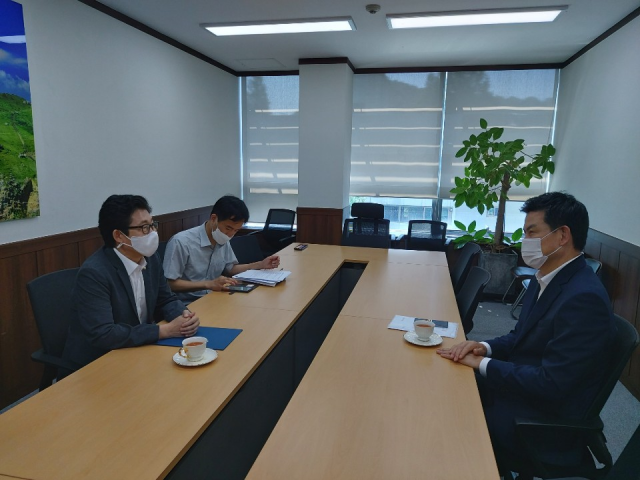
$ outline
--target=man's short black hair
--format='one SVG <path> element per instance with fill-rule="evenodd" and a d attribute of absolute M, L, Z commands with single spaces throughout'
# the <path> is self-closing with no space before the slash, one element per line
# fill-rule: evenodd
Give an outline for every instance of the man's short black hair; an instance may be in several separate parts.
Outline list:
<path fill-rule="evenodd" d="M 589 226 L 589 217 L 586 207 L 572 195 L 562 192 L 551 192 L 527 199 L 520 210 L 525 213 L 544 211 L 544 220 L 550 227 L 553 230 L 566 225 L 570 230 L 572 235 L 574 248 L 581 251 L 584 250 L 586 243 Z"/>
<path fill-rule="evenodd" d="M 243 200 L 231 195 L 225 195 L 216 202 L 212 208 L 211 214 L 215 214 L 219 221 L 229 220 L 236 221 L 241 221 L 245 224 L 249 219 L 249 212 L 247 207 Z"/>
<path fill-rule="evenodd" d="M 147 201 L 144 197 L 137 195 L 111 195 L 102 205 L 99 214 L 99 230 L 107 247 L 115 247 L 116 243 L 111 232 L 118 230 L 128 236 L 132 216 L 135 211 L 140 209 L 145 210 L 151 213 L 151 208 Z"/>

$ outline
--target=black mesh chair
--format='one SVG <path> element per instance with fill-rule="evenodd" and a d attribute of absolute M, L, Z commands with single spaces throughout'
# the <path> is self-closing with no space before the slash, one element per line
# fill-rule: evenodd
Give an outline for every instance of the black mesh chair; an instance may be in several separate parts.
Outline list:
<path fill-rule="evenodd" d="M 410 220 L 408 227 L 408 234 L 406 242 L 406 249 L 412 250 L 445 251 L 446 239 L 447 223 L 428 220 Z"/>
<path fill-rule="evenodd" d="M 612 457 L 606 445 L 600 413 L 626 366 L 634 350 L 640 341 L 640 337 L 634 326 L 620 316 L 614 315 L 617 329 L 615 341 L 610 351 L 612 355 L 608 369 L 609 375 L 582 419 L 565 420 L 556 418 L 529 420 L 525 419 L 516 419 L 516 431 L 520 449 L 526 456 L 526 462 L 508 457 L 502 452 L 495 452 L 500 470 L 518 472 L 523 479 L 537 477 L 544 479 L 574 477 L 585 478 L 594 480 L 606 478 L 612 467 Z M 579 439 L 574 444 L 580 461 L 571 465 L 554 465 L 545 461 L 539 450 L 546 440 L 570 433 Z M 598 467 L 594 461 L 593 456 L 602 466 Z"/>
<path fill-rule="evenodd" d="M 165 260 L 164 259 L 166 249 L 168 242 L 166 241 L 160 241 L 158 246 L 157 253 L 160 259 L 161 263 Z"/>
<path fill-rule="evenodd" d="M 270 209 L 264 226 L 263 230 L 255 233 L 260 234 L 262 238 L 262 249 L 264 257 L 270 256 L 288 246 L 294 241 L 296 237 L 293 231 L 295 220 L 296 212 L 288 209 Z"/>
<path fill-rule="evenodd" d="M 375 203 L 354 203 L 351 208 L 351 215 L 356 218 L 345 219 L 341 244 L 344 246 L 353 246 L 379 248 L 390 248 L 390 221 L 384 218 L 384 205 Z"/>
<path fill-rule="evenodd" d="M 245 264 L 258 262 L 264 259 L 258 238 L 252 235 L 246 235 L 238 236 L 236 235 L 231 239 L 230 244 L 237 259 L 240 264 Z"/>
<path fill-rule="evenodd" d="M 502 303 L 506 305 L 506 300 L 513 286 L 524 280 L 534 278 L 537 271 L 537 269 L 525 266 L 517 266 L 510 269 L 513 276 L 512 281 L 502 297 Z"/>
<path fill-rule="evenodd" d="M 41 392 L 53 383 L 53 380 L 59 377 L 59 368 L 71 372 L 77 370 L 77 366 L 63 359 L 62 355 L 67 337 L 71 311 L 71 294 L 79 267 L 50 273 L 34 279 L 27 284 L 27 289 L 39 334 L 41 340 L 42 348 L 31 355 L 32 360 L 39 362 L 45 365 L 39 388 Z"/>
<path fill-rule="evenodd" d="M 481 249 L 476 243 L 467 243 L 461 250 L 461 252 L 454 266 L 450 270 L 450 274 L 454 291 L 454 293 L 458 293 L 462 287 L 472 265 L 477 262 L 477 259 L 481 253 Z"/>
<path fill-rule="evenodd" d="M 491 278 L 490 272 L 480 267 L 474 266 L 470 270 L 461 289 L 456 295 L 456 300 L 458 307 L 461 320 L 465 335 L 471 331 L 474 325 L 473 319 L 484 290 Z"/>

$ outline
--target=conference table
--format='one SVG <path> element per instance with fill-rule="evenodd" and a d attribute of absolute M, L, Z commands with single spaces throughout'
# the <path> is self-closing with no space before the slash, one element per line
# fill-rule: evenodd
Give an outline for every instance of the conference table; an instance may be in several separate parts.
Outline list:
<path fill-rule="evenodd" d="M 414 346 L 403 339 L 404 332 L 387 328 L 394 314 L 460 322 L 444 253 L 347 247 L 310 244 L 304 251 L 294 251 L 295 243 L 280 252 L 282 269 L 292 271 L 287 280 L 274 287 L 261 286 L 248 294 L 213 292 L 190 305 L 205 326 L 243 329 L 239 335 L 212 363 L 198 367 L 180 367 L 171 360 L 177 348 L 153 345 L 114 350 L 0 416 L 0 478 L 45 479 L 151 479 L 166 478 L 343 479 L 427 478 L 432 479 L 499 479 L 497 468 L 472 370 L 439 357 L 433 347 Z M 442 338 L 445 347 L 465 339 L 460 324 L 455 338 Z"/>

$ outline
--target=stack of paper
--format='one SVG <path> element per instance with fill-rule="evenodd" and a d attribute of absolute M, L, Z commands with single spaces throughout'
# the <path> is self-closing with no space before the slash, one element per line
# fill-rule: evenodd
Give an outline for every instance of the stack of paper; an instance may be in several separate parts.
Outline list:
<path fill-rule="evenodd" d="M 247 270 L 247 271 L 234 275 L 233 278 L 246 282 L 269 286 L 274 286 L 287 278 L 291 273 L 290 271 L 276 270 Z"/>

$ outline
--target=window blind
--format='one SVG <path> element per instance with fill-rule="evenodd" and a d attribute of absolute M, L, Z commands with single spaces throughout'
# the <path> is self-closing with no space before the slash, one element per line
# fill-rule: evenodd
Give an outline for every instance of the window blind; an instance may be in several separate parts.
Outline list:
<path fill-rule="evenodd" d="M 295 210 L 298 202 L 298 124 L 299 80 L 297 76 L 254 76 L 242 78 L 243 138 L 243 198 L 249 209 L 251 221 L 265 222 L 269 208 L 286 208 Z"/>

